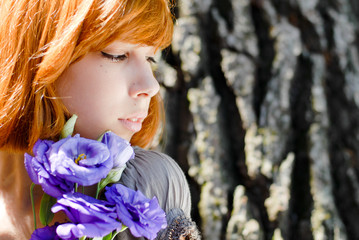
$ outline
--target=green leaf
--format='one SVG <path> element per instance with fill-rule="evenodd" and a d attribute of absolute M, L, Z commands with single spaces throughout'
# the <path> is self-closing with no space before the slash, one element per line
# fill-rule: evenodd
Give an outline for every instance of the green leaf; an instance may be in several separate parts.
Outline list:
<path fill-rule="evenodd" d="M 33 182 L 30 187 L 30 196 L 32 208 L 34 223 L 34 228 L 36 231 L 37 227 L 36 216 L 35 210 L 35 206 L 33 194 L 33 190 L 35 186 L 35 185 Z"/>
<path fill-rule="evenodd" d="M 52 220 L 54 216 L 54 215 L 51 211 L 51 207 L 57 202 L 56 198 L 50 196 L 45 193 L 44 193 L 42 198 L 41 201 L 40 208 L 40 212 L 39 216 L 40 218 L 40 222 L 45 226 L 47 226 Z"/>
<path fill-rule="evenodd" d="M 96 237 L 91 240 L 114 240 L 114 239 L 118 233 L 119 233 L 127 229 L 127 226 L 123 225 L 122 226 L 122 227 L 120 231 L 112 232 L 107 235 L 103 237 Z"/>
<path fill-rule="evenodd" d="M 112 238 L 112 232 L 107 235 L 103 237 L 96 237 L 92 239 L 94 240 L 111 240 Z"/>
<path fill-rule="evenodd" d="M 103 138 L 103 136 L 104 136 L 106 132 L 110 132 L 111 131 L 107 131 L 103 133 L 97 140 L 97 141 L 101 142 Z"/>
<path fill-rule="evenodd" d="M 125 231 L 128 227 L 122 224 L 122 227 L 120 231 L 118 232 L 122 232 Z"/>
<path fill-rule="evenodd" d="M 114 183 L 119 181 L 123 172 L 126 167 L 126 165 L 120 168 L 111 169 L 106 178 L 102 179 L 98 187 L 98 192 L 102 190 L 105 186 L 111 183 Z"/>
<path fill-rule="evenodd" d="M 122 232 L 128 228 L 127 226 L 123 225 L 122 226 L 122 227 L 120 231 L 117 231 L 113 233 L 112 238 L 112 239 L 109 240 L 114 240 L 117 234 L 121 232 Z"/>
<path fill-rule="evenodd" d="M 62 139 L 72 135 L 74 130 L 75 124 L 78 117 L 78 116 L 74 114 L 69 120 L 68 118 L 68 120 L 65 124 L 60 134 L 60 139 Z"/>
<path fill-rule="evenodd" d="M 103 240 L 111 240 L 112 238 L 112 231 L 111 233 L 107 235 L 104 237 L 103 236 Z"/>

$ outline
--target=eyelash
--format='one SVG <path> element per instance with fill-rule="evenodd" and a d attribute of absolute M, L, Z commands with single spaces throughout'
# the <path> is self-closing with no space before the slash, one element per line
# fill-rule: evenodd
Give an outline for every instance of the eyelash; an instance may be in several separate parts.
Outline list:
<path fill-rule="evenodd" d="M 119 62 L 124 60 L 127 59 L 127 55 L 126 54 L 120 55 L 112 55 L 105 52 L 101 51 L 101 54 L 106 58 L 112 61 L 113 62 Z"/>
<path fill-rule="evenodd" d="M 147 61 L 150 61 L 148 62 L 156 64 L 158 62 L 152 57 L 147 57 Z"/>
<path fill-rule="evenodd" d="M 105 52 L 101 51 L 101 54 L 106 58 L 112 61 L 113 62 L 119 62 L 127 59 L 128 58 L 127 54 L 119 55 L 115 55 L 109 54 Z M 147 57 L 146 59 L 148 62 L 156 64 L 158 62 L 152 57 Z"/>

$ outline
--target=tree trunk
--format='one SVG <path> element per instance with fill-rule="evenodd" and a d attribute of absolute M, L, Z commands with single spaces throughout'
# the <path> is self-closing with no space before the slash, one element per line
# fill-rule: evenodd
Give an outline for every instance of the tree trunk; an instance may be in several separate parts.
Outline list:
<path fill-rule="evenodd" d="M 273 239 L 359 239 L 359 58 L 358 54 L 359 38 L 359 4 L 356 0 L 178 0 L 175 13 L 177 17 L 173 44 L 163 55 L 165 60 L 159 63 L 157 76 L 163 85 L 167 119 L 162 149 L 177 160 L 189 178 L 193 199 L 193 217 L 200 227 L 204 240 Z"/>

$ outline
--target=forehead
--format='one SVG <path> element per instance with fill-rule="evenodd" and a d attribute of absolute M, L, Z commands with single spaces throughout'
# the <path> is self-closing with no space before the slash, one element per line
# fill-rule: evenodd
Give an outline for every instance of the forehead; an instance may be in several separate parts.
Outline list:
<path fill-rule="evenodd" d="M 154 46 L 150 46 L 143 44 L 136 44 L 120 41 L 122 40 L 115 40 L 105 47 L 105 49 L 108 49 L 114 51 L 128 51 L 139 50 L 143 51 L 147 53 L 155 53 L 156 49 Z"/>

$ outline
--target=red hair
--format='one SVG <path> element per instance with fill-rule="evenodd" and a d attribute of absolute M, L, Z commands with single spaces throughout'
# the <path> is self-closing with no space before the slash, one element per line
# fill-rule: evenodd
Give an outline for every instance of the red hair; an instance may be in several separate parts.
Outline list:
<path fill-rule="evenodd" d="M 173 30 L 173 22 L 169 0 L 21 0 L 1 0 L 0 17 L 2 21 L 0 28 L 0 73 L 0 147 L 15 150 L 28 151 L 39 138 L 56 140 L 66 120 L 69 116 L 61 100 L 57 98 L 54 83 L 67 67 L 91 51 L 99 50 L 115 40 L 164 48 L 170 44 Z M 149 115 L 144 122 L 142 130 L 132 137 L 131 144 L 146 147 L 152 140 L 163 118 L 163 105 L 158 95 L 152 98 L 149 111 Z"/>

